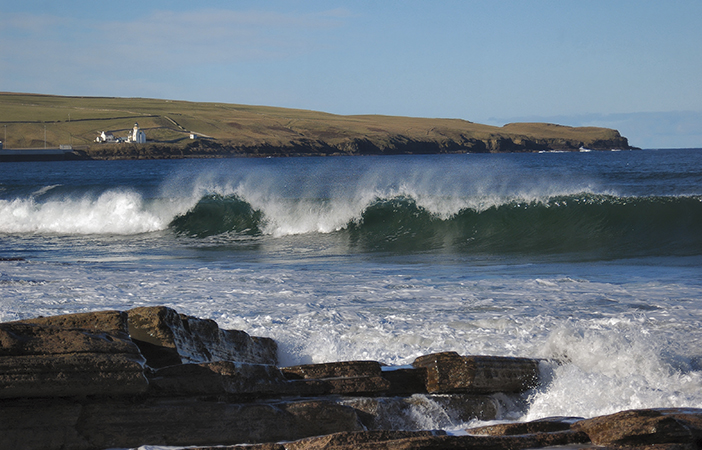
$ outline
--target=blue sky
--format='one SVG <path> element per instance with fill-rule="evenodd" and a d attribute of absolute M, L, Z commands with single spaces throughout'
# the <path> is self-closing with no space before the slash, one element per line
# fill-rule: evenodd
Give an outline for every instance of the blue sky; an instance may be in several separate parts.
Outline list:
<path fill-rule="evenodd" d="M 595 125 L 616 127 L 637 147 L 702 147 L 702 1 L 696 0 L 558 0 L 444 1 L 386 0 L 345 2 L 330 0 L 304 1 L 74 1 L 0 0 L 0 90 L 65 95 L 141 97 L 265 105 L 317 110 L 340 114 L 375 114 L 457 118 L 498 125 L 513 121 L 551 121 L 568 125 Z"/>

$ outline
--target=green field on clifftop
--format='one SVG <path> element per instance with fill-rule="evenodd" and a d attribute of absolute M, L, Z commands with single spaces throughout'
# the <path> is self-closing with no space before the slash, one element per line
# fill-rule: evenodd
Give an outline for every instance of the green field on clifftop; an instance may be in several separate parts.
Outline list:
<path fill-rule="evenodd" d="M 548 124 L 509 124 L 503 127 L 488 126 L 457 119 L 438 119 L 369 115 L 344 116 L 312 111 L 271 107 L 137 98 L 75 97 L 9 93 L 0 93 L 0 132 L 6 148 L 43 147 L 45 136 L 47 146 L 54 147 L 60 145 L 87 146 L 88 153 L 97 149 L 104 154 L 110 148 L 127 144 L 96 144 L 95 139 L 101 131 L 111 131 L 116 137 L 126 136 L 136 121 L 145 133 L 149 144 L 177 149 L 192 145 L 189 133 L 194 133 L 223 148 L 235 149 L 278 148 L 330 148 L 351 154 L 363 145 L 381 150 L 387 149 L 418 148 L 422 145 L 453 152 L 462 150 L 470 151 L 473 146 L 484 151 L 501 151 L 500 142 L 508 140 L 518 146 L 533 141 L 552 148 L 566 142 L 570 146 L 604 142 L 622 142 L 618 131 L 601 128 L 577 128 Z"/>

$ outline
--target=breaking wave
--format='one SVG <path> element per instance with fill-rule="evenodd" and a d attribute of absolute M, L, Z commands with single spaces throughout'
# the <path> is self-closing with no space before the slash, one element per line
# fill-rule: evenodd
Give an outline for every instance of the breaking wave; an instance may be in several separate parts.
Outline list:
<path fill-rule="evenodd" d="M 129 191 L 107 191 L 97 196 L 87 195 L 76 197 L 62 197 L 40 200 L 34 196 L 9 200 L 0 200 L 0 233 L 44 233 L 67 234 L 121 234 L 126 235 L 150 232 L 165 229 L 170 221 L 173 213 L 167 209 L 145 202 L 140 194 Z"/>
<path fill-rule="evenodd" d="M 351 191 L 319 193 L 289 192 L 279 185 L 266 186 L 259 177 L 255 182 L 243 181 L 224 183 L 219 180 L 197 180 L 185 188 L 164 190 L 149 196 L 131 189 L 112 189 L 101 192 L 70 192 L 54 185 L 14 198 L 0 200 L 0 233 L 24 233 L 68 235 L 128 235 L 167 231 L 178 237 L 200 239 L 216 236 L 218 240 L 274 238 L 303 234 L 313 240 L 322 233 L 328 239 L 336 239 L 352 252 L 450 252 L 472 254 L 555 254 L 574 253 L 595 258 L 680 255 L 702 255 L 702 195 L 660 196 L 624 196 L 582 188 L 540 187 L 493 193 L 494 189 L 476 190 L 462 195 L 457 189 L 417 182 L 388 186 L 359 182 Z"/>
<path fill-rule="evenodd" d="M 289 201 L 256 206 L 237 196 L 210 195 L 203 198 L 190 210 L 175 217 L 169 226 L 177 233 L 190 236 L 203 237 L 228 233 L 251 236 L 314 233 L 335 233 L 346 238 L 351 246 L 370 251 L 411 251 L 444 250 L 475 253 L 550 253 L 587 252 L 634 256 L 657 255 L 702 255 L 702 197 L 621 197 L 599 194 L 579 193 L 539 199 L 510 198 L 501 202 L 473 201 L 474 206 L 463 208 L 452 214 L 442 214 L 432 210 L 417 199 L 405 195 L 370 199 L 364 204 L 356 204 L 352 201 L 333 204 L 325 200 Z"/>

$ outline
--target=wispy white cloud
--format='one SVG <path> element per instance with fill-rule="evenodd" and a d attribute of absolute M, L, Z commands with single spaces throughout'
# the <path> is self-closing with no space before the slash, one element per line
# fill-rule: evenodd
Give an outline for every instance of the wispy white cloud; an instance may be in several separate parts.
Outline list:
<path fill-rule="evenodd" d="M 340 26 L 345 15 L 343 10 L 303 14 L 287 14 L 276 12 L 219 10 L 207 9 L 186 12 L 158 11 L 146 16 L 127 21 L 114 20 L 97 25 L 94 33 L 102 35 L 103 42 L 123 57 L 128 57 L 133 60 L 139 58 L 153 62 L 158 61 L 165 64 L 181 64 L 185 62 L 182 58 L 189 57 L 213 63 L 231 63 L 241 60 L 279 58 L 285 58 L 313 51 L 323 45 L 323 41 L 316 39 L 318 33 Z"/>
<path fill-rule="evenodd" d="M 95 31 L 101 34 L 103 41 L 121 61 L 157 63 L 168 66 L 186 63 L 190 61 L 217 63 L 232 63 L 240 60 L 277 58 L 308 51 L 316 44 L 307 38 L 310 26 L 321 25 L 311 17 L 290 17 L 276 13 L 240 12 L 232 11 L 204 10 L 191 12 L 158 12 L 132 21 L 112 21 L 101 24 Z"/>
<path fill-rule="evenodd" d="M 55 16 L 46 14 L 16 13 L 7 13 L 0 16 L 0 27 L 3 31 L 0 35 L 6 38 L 12 33 L 16 33 L 39 34 L 45 32 L 46 30 L 61 26 L 66 22 L 65 18 Z"/>
<path fill-rule="evenodd" d="M 104 83 L 132 78 L 150 78 L 146 75 L 160 71 L 174 71 L 193 64 L 209 66 L 230 66 L 239 63 L 295 58 L 326 47 L 325 33 L 343 25 L 350 14 L 347 10 L 339 9 L 309 13 L 286 13 L 267 11 L 246 11 L 201 9 L 189 11 L 155 11 L 142 15 L 123 17 L 104 17 L 88 22 L 67 17 L 25 13 L 3 15 L 0 19 L 0 62 L 4 67 L 0 72 L 0 81 L 9 82 L 14 76 L 15 84 L 24 82 L 36 84 L 38 78 L 49 76 L 55 79 L 48 83 L 66 82 L 69 78 L 100 80 Z"/>

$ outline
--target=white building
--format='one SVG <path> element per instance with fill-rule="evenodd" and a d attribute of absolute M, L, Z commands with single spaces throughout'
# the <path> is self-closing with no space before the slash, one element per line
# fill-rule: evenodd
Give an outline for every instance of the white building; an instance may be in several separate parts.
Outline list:
<path fill-rule="evenodd" d="M 139 143 L 146 143 L 146 138 L 145 133 L 141 130 L 139 128 L 138 123 L 135 123 L 132 132 L 128 137 L 127 140 L 128 142 Z"/>
<path fill-rule="evenodd" d="M 137 143 L 146 143 L 146 137 L 144 132 L 139 129 L 138 123 L 135 123 L 132 131 L 125 137 L 114 138 L 116 137 L 110 132 L 102 131 L 95 141 L 99 143 L 120 143 L 124 142 Z"/>
<path fill-rule="evenodd" d="M 115 142 L 116 140 L 114 136 L 111 132 L 108 132 L 102 131 L 98 137 L 96 138 L 96 142 L 100 143 L 105 142 Z"/>

